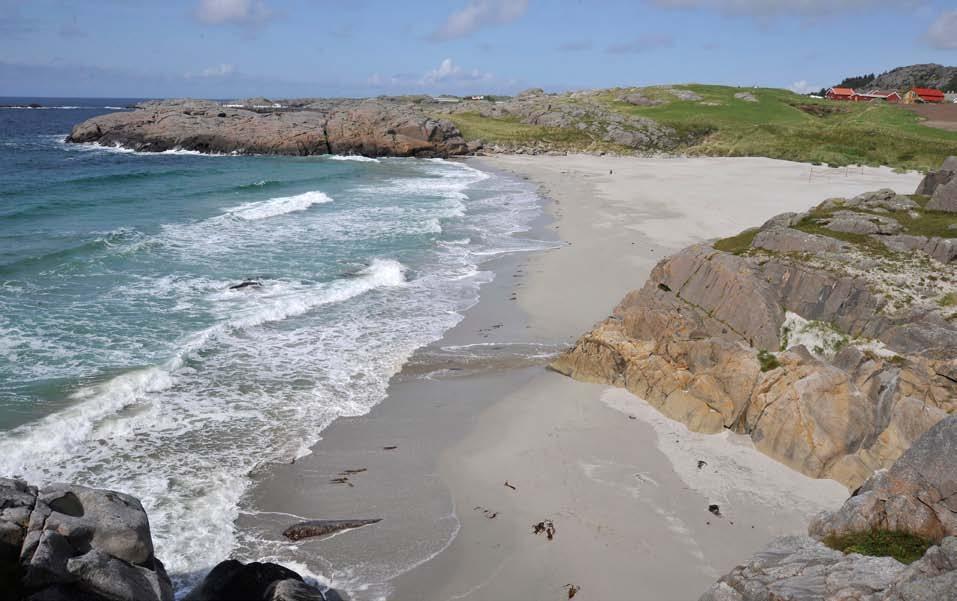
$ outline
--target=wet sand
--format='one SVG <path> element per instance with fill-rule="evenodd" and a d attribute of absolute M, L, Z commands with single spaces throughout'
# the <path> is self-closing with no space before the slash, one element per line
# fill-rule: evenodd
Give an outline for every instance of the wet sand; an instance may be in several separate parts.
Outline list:
<path fill-rule="evenodd" d="M 294 566 L 325 574 L 355 599 L 567 599 L 570 584 L 580 588 L 575 599 L 661 601 L 696 598 L 718 576 L 778 535 L 802 532 L 813 512 L 839 505 L 848 493 L 838 483 L 808 479 L 756 452 L 746 438 L 727 433 L 711 436 L 690 433 L 626 391 L 572 381 L 544 369 L 545 358 L 605 316 L 627 291 L 640 286 L 655 263 L 683 246 L 708 238 L 730 235 L 782 212 L 803 210 L 824 199 L 885 187 L 912 192 L 920 176 L 881 169 L 811 171 L 811 166 L 764 159 L 644 159 L 583 156 L 555 157 L 515 156 L 473 160 L 473 167 L 510 170 L 542 186 L 553 222 L 539 224 L 568 244 L 550 252 L 504 257 L 484 266 L 497 274 L 462 322 L 441 341 L 421 351 L 393 381 L 387 398 L 366 416 L 337 420 L 310 455 L 292 465 L 271 467 L 259 475 L 239 523 L 241 529 L 275 541 L 276 556 L 297 558 Z M 281 543 L 277 533 L 298 519 L 384 518 L 380 523 L 321 540 Z M 553 539 L 532 532 L 534 523 L 552 523 Z M 478 357 L 462 361 L 462 348 L 482 348 Z M 720 517 L 707 510 L 712 503 L 720 506 Z"/>

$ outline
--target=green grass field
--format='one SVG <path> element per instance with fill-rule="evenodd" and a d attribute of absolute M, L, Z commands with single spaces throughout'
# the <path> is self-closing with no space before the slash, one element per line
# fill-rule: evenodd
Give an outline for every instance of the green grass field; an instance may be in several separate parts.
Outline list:
<path fill-rule="evenodd" d="M 673 127 L 690 141 L 679 151 L 693 155 L 716 156 L 759 156 L 835 166 L 856 165 L 884 165 L 904 169 L 928 170 L 938 167 L 945 157 L 957 154 L 957 133 L 922 126 L 918 116 L 897 106 L 873 103 L 844 103 L 813 99 L 780 89 L 755 89 L 708 85 L 673 86 L 700 95 L 701 100 L 680 100 L 663 88 L 615 89 L 602 92 L 594 99 L 609 109 L 625 114 L 642 116 Z M 545 129 L 510 121 L 486 118 L 473 114 L 449 115 L 469 139 L 480 137 L 488 142 L 534 140 L 538 139 L 564 147 L 582 147 L 596 144 L 591 138 L 576 130 Z M 663 103 L 655 106 L 635 106 L 617 99 L 634 90 Z M 759 102 L 749 102 L 733 97 L 739 92 L 750 92 Z"/>

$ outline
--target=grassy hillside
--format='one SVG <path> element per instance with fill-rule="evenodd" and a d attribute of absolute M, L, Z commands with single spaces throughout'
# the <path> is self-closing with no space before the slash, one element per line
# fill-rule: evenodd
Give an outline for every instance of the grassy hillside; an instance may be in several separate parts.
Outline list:
<path fill-rule="evenodd" d="M 842 103 L 811 99 L 780 89 L 753 89 L 705 85 L 687 85 L 674 88 L 693 92 L 701 99 L 681 100 L 667 88 L 614 89 L 564 101 L 594 103 L 619 114 L 644 117 L 675 128 L 685 141 L 678 150 L 693 155 L 724 156 L 759 156 L 838 166 L 855 164 L 880 165 L 923 170 L 937 167 L 946 156 L 957 155 L 957 133 L 921 126 L 919 117 L 897 106 L 872 103 Z M 537 128 L 512 120 L 507 122 L 470 113 L 450 115 L 468 137 L 480 137 L 489 142 L 516 142 L 519 138 L 536 139 L 537 135 L 562 141 L 561 146 L 584 146 L 593 141 L 575 129 Z M 619 99 L 628 93 L 638 93 L 661 104 L 653 106 L 635 106 Z M 734 96 L 746 92 L 752 94 L 758 102 L 748 102 Z"/>

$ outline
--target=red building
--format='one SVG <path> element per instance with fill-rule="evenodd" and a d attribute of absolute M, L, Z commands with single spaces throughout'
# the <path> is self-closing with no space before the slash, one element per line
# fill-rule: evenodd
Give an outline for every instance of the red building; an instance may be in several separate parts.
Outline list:
<path fill-rule="evenodd" d="M 925 88 L 917 88 L 915 87 L 905 95 L 905 101 L 914 102 L 937 103 L 945 103 L 945 95 L 941 90 Z"/>
<path fill-rule="evenodd" d="M 825 97 L 830 100 L 835 100 L 850 101 L 854 100 L 857 95 L 855 91 L 851 88 L 833 87 L 828 90 Z"/>

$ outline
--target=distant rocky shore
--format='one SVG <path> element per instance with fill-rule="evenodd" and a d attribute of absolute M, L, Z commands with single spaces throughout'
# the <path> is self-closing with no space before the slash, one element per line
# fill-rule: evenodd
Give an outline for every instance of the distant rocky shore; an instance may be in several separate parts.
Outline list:
<path fill-rule="evenodd" d="M 373 99 L 369 100 L 319 100 L 276 107 L 252 103 L 226 104 L 200 100 L 176 100 L 145 102 L 132 111 L 112 113 L 95 117 L 75 126 L 66 141 L 76 143 L 97 143 L 107 146 L 118 146 L 146 152 L 159 152 L 176 149 L 213 153 L 297 155 L 350 154 L 369 156 L 444 157 L 465 154 L 470 150 L 452 122 L 429 118 L 412 104 Z"/>
<path fill-rule="evenodd" d="M 174 601 L 174 590 L 162 562 L 155 556 L 148 518 L 139 500 L 123 493 L 69 484 L 59 484 L 38 488 L 20 480 L 0 478 L 0 597 L 8 601 Z M 201 583 L 184 597 L 184 601 L 333 601 L 341 598 L 333 591 L 323 592 L 305 582 L 299 574 L 276 564 L 226 560 L 215 566 Z M 309 522 L 307 536 L 317 536 L 357 525 L 355 521 L 343 522 Z"/>
<path fill-rule="evenodd" d="M 675 150 L 681 138 L 675 130 L 646 118 L 621 114 L 597 101 L 598 92 L 581 92 L 550 96 L 535 88 L 503 101 L 467 100 L 441 104 L 428 97 L 412 96 L 359 99 L 299 99 L 275 101 L 263 97 L 225 103 L 188 99 L 152 101 L 137 105 L 133 110 L 97 116 L 75 126 L 66 141 L 73 143 L 95 143 L 157 153 L 176 149 L 218 154 L 320 155 L 325 154 L 412 157 L 448 157 L 485 152 L 538 153 L 553 152 L 559 145 L 544 139 L 532 139 L 519 143 L 488 143 L 478 138 L 467 140 L 448 116 L 469 115 L 559 131 L 576 131 L 610 147 L 633 151 L 650 152 Z"/>
<path fill-rule="evenodd" d="M 957 159 L 951 158 L 936 172 L 929 173 L 915 195 L 905 197 L 887 189 L 848 199 L 829 199 L 807 213 L 776 216 L 761 227 L 715 243 L 694 245 L 659 263 L 643 288 L 627 295 L 610 316 L 552 364 L 553 369 L 581 380 L 621 385 L 696 432 L 717 432 L 726 428 L 750 436 L 759 450 L 806 475 L 836 479 L 854 490 L 877 470 L 891 466 L 924 432 L 957 409 Z"/>

